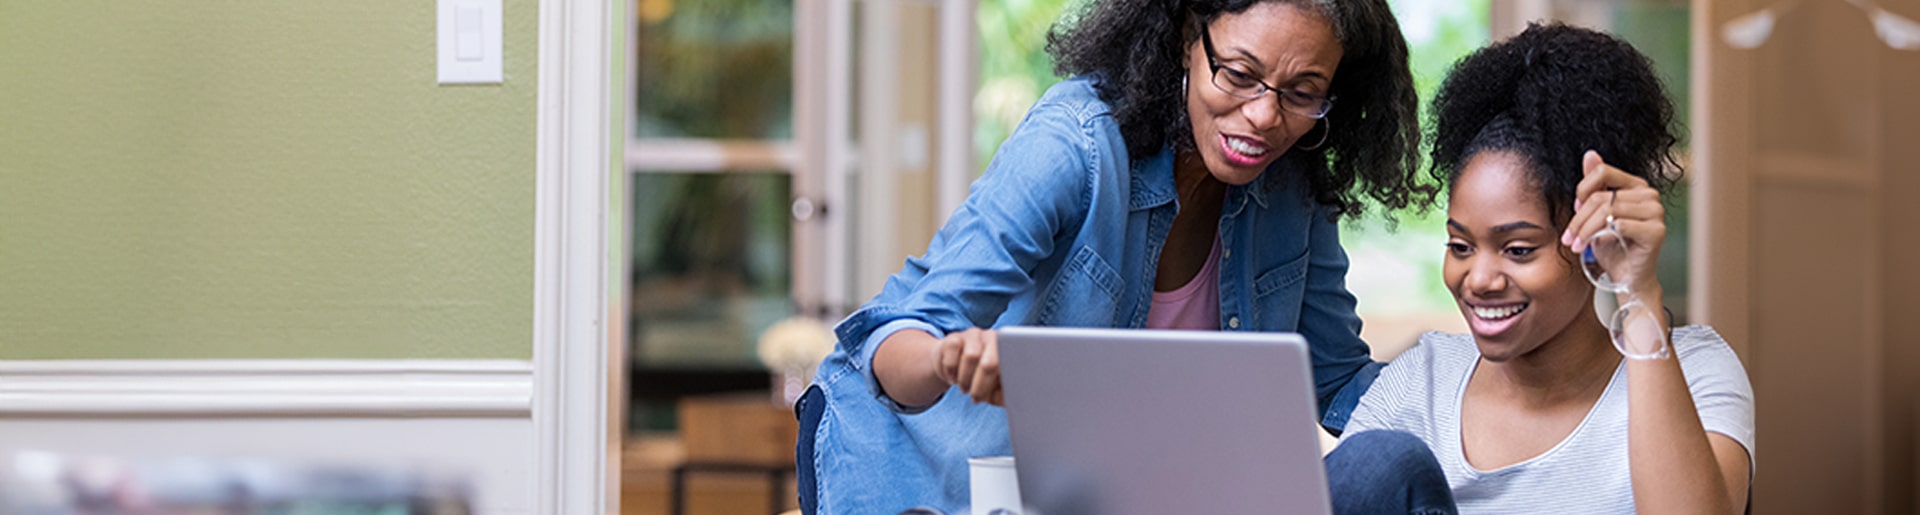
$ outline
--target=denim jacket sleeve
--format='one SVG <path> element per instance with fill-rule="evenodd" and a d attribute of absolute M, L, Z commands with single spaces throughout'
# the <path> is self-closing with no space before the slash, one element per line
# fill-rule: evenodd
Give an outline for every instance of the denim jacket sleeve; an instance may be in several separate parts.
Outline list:
<path fill-rule="evenodd" d="M 1370 386 L 1383 365 L 1372 361 L 1368 345 L 1359 338 L 1362 323 L 1356 312 L 1356 298 L 1346 289 L 1345 278 L 1349 265 L 1348 257 L 1340 243 L 1338 225 L 1330 219 L 1330 208 L 1312 209 L 1306 291 L 1301 306 L 1299 330 L 1310 343 L 1319 404 L 1325 408 L 1322 424 L 1337 433 L 1342 430 L 1362 396 Z"/>
<path fill-rule="evenodd" d="M 898 412 L 913 413 L 919 410 L 898 405 L 883 393 L 871 367 L 875 350 L 885 338 L 902 329 L 920 329 L 939 337 L 949 332 L 991 325 L 1014 297 L 1035 287 L 1032 269 L 1054 252 L 1057 241 L 1068 231 L 1077 230 L 1086 216 L 1097 153 L 1084 107 L 1065 103 L 1049 103 L 1044 98 L 1003 144 L 981 178 L 973 184 L 968 197 L 933 238 L 924 256 L 907 258 L 904 268 L 890 277 L 880 293 L 835 327 L 839 345 L 865 377 L 877 400 Z"/>

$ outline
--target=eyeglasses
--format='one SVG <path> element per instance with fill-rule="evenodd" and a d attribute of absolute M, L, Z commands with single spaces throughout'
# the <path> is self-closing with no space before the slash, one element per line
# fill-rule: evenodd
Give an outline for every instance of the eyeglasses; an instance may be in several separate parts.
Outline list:
<path fill-rule="evenodd" d="M 1206 23 L 1200 23 L 1200 30 L 1204 49 L 1212 75 L 1212 83 L 1221 91 L 1244 100 L 1255 100 L 1270 91 L 1279 96 L 1281 106 L 1290 112 L 1313 119 L 1321 119 L 1331 110 L 1335 97 L 1331 96 L 1322 97 L 1291 89 L 1279 89 L 1266 84 L 1250 74 L 1220 65 Z"/>
<path fill-rule="evenodd" d="M 1670 356 L 1671 345 L 1668 341 L 1664 324 L 1659 316 L 1639 300 L 1628 285 L 1632 282 L 1626 262 L 1628 252 L 1627 241 L 1619 232 L 1615 220 L 1608 215 L 1606 228 L 1594 234 L 1581 257 L 1582 270 L 1593 284 L 1602 290 L 1624 296 L 1627 300 L 1619 306 L 1610 319 L 1605 320 L 1615 347 L 1625 358 L 1643 360 L 1664 359 Z"/>

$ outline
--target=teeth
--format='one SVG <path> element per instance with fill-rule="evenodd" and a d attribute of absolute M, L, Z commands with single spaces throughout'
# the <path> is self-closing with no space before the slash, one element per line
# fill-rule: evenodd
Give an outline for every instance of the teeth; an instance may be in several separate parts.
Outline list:
<path fill-rule="evenodd" d="M 1268 151 L 1265 147 L 1252 144 L 1238 138 L 1227 138 L 1227 144 L 1230 149 L 1236 152 L 1249 156 L 1258 156 L 1263 155 Z"/>
<path fill-rule="evenodd" d="M 1515 315 L 1521 312 L 1526 308 L 1527 304 L 1521 304 L 1498 308 L 1492 308 L 1474 307 L 1472 310 L 1476 316 L 1483 319 L 1496 320 L 1507 318 Z"/>

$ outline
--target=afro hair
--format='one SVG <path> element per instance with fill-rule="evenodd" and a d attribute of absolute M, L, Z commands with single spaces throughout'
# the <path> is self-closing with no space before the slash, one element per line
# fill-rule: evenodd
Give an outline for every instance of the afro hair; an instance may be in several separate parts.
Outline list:
<path fill-rule="evenodd" d="M 1582 161 L 1585 151 L 1594 150 L 1610 165 L 1643 179 L 1664 195 L 1679 178 L 1680 167 L 1672 151 L 1678 140 L 1673 106 L 1649 59 L 1626 42 L 1598 31 L 1558 24 L 1532 24 L 1522 34 L 1471 53 L 1453 67 L 1432 104 L 1432 176 L 1442 184 L 1451 186 L 1470 158 L 1482 151 L 1509 151 L 1524 160 L 1532 182 L 1538 186 L 1556 223 L 1570 218 L 1577 185 L 1583 178 Z"/>

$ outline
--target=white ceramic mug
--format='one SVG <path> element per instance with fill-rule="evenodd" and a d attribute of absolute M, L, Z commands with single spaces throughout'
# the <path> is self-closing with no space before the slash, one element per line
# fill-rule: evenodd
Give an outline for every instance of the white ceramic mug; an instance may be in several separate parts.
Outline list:
<path fill-rule="evenodd" d="M 1018 515 L 1022 509 L 1014 458 L 1010 456 L 993 456 L 969 458 L 971 510 L 972 515 L 989 515 L 999 510 Z"/>

